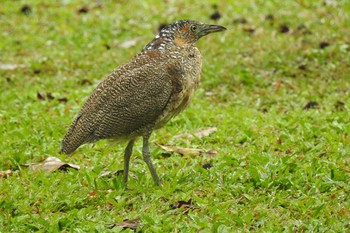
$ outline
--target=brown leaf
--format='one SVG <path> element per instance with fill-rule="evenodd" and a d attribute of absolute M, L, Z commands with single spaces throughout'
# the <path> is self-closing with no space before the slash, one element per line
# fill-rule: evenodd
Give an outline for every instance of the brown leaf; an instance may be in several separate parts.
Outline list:
<path fill-rule="evenodd" d="M 329 42 L 322 42 L 319 44 L 319 48 L 322 49 L 323 49 L 331 45 Z"/>
<path fill-rule="evenodd" d="M 33 170 L 43 170 L 47 172 L 49 172 L 59 170 L 67 170 L 67 168 L 72 168 L 78 170 L 80 169 L 80 166 L 74 164 L 70 164 L 62 162 L 59 158 L 51 156 L 50 156 L 43 161 L 38 163 L 24 164 L 21 166 L 29 167 Z"/>
<path fill-rule="evenodd" d="M 51 92 L 45 92 L 47 93 L 43 92 L 37 92 L 37 98 L 40 100 L 47 100 L 45 99 L 53 100 L 54 98 L 54 97 Z"/>
<path fill-rule="evenodd" d="M 246 18 L 242 17 L 237 17 L 239 18 L 235 18 L 233 21 L 234 23 L 239 24 L 247 24 L 248 22 L 248 20 Z"/>
<path fill-rule="evenodd" d="M 80 7 L 77 11 L 78 14 L 85 14 L 89 12 L 89 8 L 87 6 L 84 6 Z"/>
<path fill-rule="evenodd" d="M 302 64 L 298 66 L 298 69 L 305 71 L 307 70 L 307 65 L 303 64 Z"/>
<path fill-rule="evenodd" d="M 98 195 L 95 191 L 91 190 L 88 194 L 88 196 L 87 194 L 88 198 L 94 198 L 95 196 L 99 196 Z"/>
<path fill-rule="evenodd" d="M 217 20 L 221 18 L 221 14 L 217 11 L 215 12 L 210 15 L 210 19 L 215 20 Z"/>
<path fill-rule="evenodd" d="M 276 91 L 280 90 L 283 86 L 283 84 L 282 80 L 277 80 L 275 83 L 275 89 Z"/>
<path fill-rule="evenodd" d="M 45 93 L 41 92 L 37 92 L 37 98 L 40 100 L 45 100 L 46 97 L 44 96 L 46 96 Z"/>
<path fill-rule="evenodd" d="M 346 105 L 345 102 L 338 100 L 335 104 L 335 106 L 336 110 L 340 111 L 344 111 L 346 109 Z"/>
<path fill-rule="evenodd" d="M 283 143 L 282 138 L 280 136 L 277 140 L 277 144 L 282 145 Z"/>
<path fill-rule="evenodd" d="M 217 150 L 213 149 L 210 149 L 206 151 L 206 154 L 213 157 L 217 155 L 218 151 L 217 153 Z"/>
<path fill-rule="evenodd" d="M 102 171 L 99 175 L 98 177 L 100 178 L 103 177 L 110 177 L 116 175 L 114 176 L 118 176 L 123 173 L 123 170 L 120 170 L 116 171 Z"/>
<path fill-rule="evenodd" d="M 28 5 L 26 4 L 22 6 L 20 10 L 23 14 L 28 15 L 32 13 L 32 8 Z"/>
<path fill-rule="evenodd" d="M 13 172 L 11 170 L 7 170 L 5 171 L 0 171 L 0 178 L 7 178 L 13 175 Z"/>
<path fill-rule="evenodd" d="M 33 72 L 35 74 L 40 74 L 41 72 L 41 70 L 39 69 L 34 69 Z"/>
<path fill-rule="evenodd" d="M 192 199 L 187 200 L 189 201 L 182 201 L 184 200 L 179 201 L 172 205 L 171 206 L 172 209 L 182 208 L 184 209 L 184 213 L 187 214 L 190 209 L 196 209 L 198 208 L 193 205 Z"/>
<path fill-rule="evenodd" d="M 14 70 L 18 68 L 24 68 L 25 66 L 26 65 L 18 64 L 2 63 L 0 63 L 0 70 Z"/>
<path fill-rule="evenodd" d="M 118 175 L 123 174 L 124 170 L 118 170 L 116 171 L 102 171 L 99 175 L 98 177 L 101 178 L 101 177 L 105 177 L 109 178 L 113 176 L 120 176 Z M 138 176 L 137 176 L 133 174 L 131 174 L 131 177 L 135 179 L 136 180 L 138 180 Z"/>
<path fill-rule="evenodd" d="M 54 97 L 51 92 L 47 92 L 47 94 L 46 94 L 48 99 L 51 100 L 55 99 L 54 98 Z"/>
<path fill-rule="evenodd" d="M 217 131 L 217 127 L 208 127 L 210 128 L 206 128 L 196 132 L 194 134 L 196 137 L 201 138 L 209 136 L 210 134 Z"/>
<path fill-rule="evenodd" d="M 163 197 L 158 198 L 163 202 L 168 202 L 169 200 L 170 199 Z"/>
<path fill-rule="evenodd" d="M 279 30 L 280 33 L 288 33 L 290 30 L 289 26 L 285 24 L 281 24 L 283 25 L 280 25 Z"/>
<path fill-rule="evenodd" d="M 202 149 L 187 148 L 172 146 L 167 145 L 155 144 L 164 150 L 169 152 L 173 152 L 178 153 L 184 155 L 192 155 L 196 156 L 205 154 L 209 155 L 214 156 L 217 154 L 217 151 L 213 149 L 206 150 Z"/>
<path fill-rule="evenodd" d="M 111 229 L 117 226 L 122 227 L 124 229 L 131 229 L 135 230 L 140 227 L 144 226 L 144 224 L 140 222 L 140 218 L 135 218 L 137 219 L 128 220 L 130 219 L 125 219 L 123 222 L 117 223 L 112 224 L 107 227 L 110 229 Z"/>
<path fill-rule="evenodd" d="M 175 209 L 176 208 L 180 208 L 184 206 L 185 207 L 190 207 L 192 204 L 192 199 L 187 200 L 189 201 L 182 201 L 182 200 L 175 203 L 176 204 L 171 205 L 171 207 Z"/>
<path fill-rule="evenodd" d="M 199 138 L 207 137 L 208 136 L 212 133 L 217 131 L 217 127 L 210 127 L 208 128 L 203 129 L 199 130 L 198 130 L 192 134 L 189 133 L 181 134 L 175 136 L 172 138 L 188 138 L 193 137 L 193 135 Z"/>
<path fill-rule="evenodd" d="M 265 20 L 270 21 L 274 21 L 274 19 L 275 19 L 273 14 L 269 14 L 265 16 Z"/>
<path fill-rule="evenodd" d="M 319 103 L 315 101 L 309 101 L 303 108 L 303 110 L 305 110 L 317 108 L 319 107 Z"/>
<path fill-rule="evenodd" d="M 86 85 L 84 84 L 91 85 L 92 85 L 92 82 L 91 81 L 87 79 L 84 79 L 79 82 L 80 84 L 81 85 Z"/>
<path fill-rule="evenodd" d="M 56 99 L 60 102 L 64 102 L 64 103 L 68 102 L 68 98 L 64 97 Z"/>
<path fill-rule="evenodd" d="M 182 138 L 188 138 L 193 137 L 193 135 L 188 133 L 183 133 L 185 134 L 179 134 L 174 136 L 173 138 L 177 139 Z"/>
<path fill-rule="evenodd" d="M 213 165 L 209 163 L 205 163 L 207 164 L 202 165 L 202 169 L 203 168 L 207 170 L 208 170 L 213 167 Z"/>
<path fill-rule="evenodd" d="M 254 33 L 256 29 L 252 27 L 245 27 L 244 26 L 243 31 L 249 33 L 250 34 L 254 34 Z"/>

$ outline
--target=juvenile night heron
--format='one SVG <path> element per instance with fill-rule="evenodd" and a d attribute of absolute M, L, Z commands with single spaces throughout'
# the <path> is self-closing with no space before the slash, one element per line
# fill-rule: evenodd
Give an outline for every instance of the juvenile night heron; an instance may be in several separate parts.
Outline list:
<path fill-rule="evenodd" d="M 128 179 L 129 163 L 134 143 L 138 137 L 143 137 L 143 158 L 149 169 L 155 183 L 159 185 L 160 181 L 152 162 L 149 150 L 149 138 L 153 130 L 160 128 L 166 124 L 171 118 L 181 112 L 190 102 L 199 83 L 202 63 L 202 58 L 200 52 L 195 46 L 195 42 L 200 38 L 211 33 L 226 30 L 226 28 L 221 26 L 202 23 L 190 20 L 180 20 L 164 27 L 156 37 L 138 54 L 128 62 L 118 67 L 101 82 L 89 97 L 73 122 L 63 140 L 61 146 L 62 152 L 69 154 L 75 151 L 80 145 L 97 141 L 101 139 L 113 139 L 119 141 L 128 141 L 124 156 L 124 166 L 123 181 L 126 185 Z"/>

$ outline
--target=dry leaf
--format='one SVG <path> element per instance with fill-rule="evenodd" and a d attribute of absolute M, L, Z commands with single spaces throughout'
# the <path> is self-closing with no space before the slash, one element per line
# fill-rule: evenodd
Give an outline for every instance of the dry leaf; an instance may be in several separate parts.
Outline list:
<path fill-rule="evenodd" d="M 80 7 L 77 11 L 78 14 L 85 14 L 89 12 L 89 8 L 87 6 L 84 6 Z"/>
<path fill-rule="evenodd" d="M 94 198 L 95 196 L 99 196 L 98 195 L 95 191 L 91 190 L 88 194 L 87 197 L 90 198 Z"/>
<path fill-rule="evenodd" d="M 178 153 L 184 155 L 192 155 L 196 156 L 205 154 L 209 155 L 214 156 L 217 154 L 217 151 L 213 149 L 206 150 L 202 149 L 186 148 L 179 147 L 166 145 L 156 144 L 158 146 L 164 150 L 169 152 L 173 152 Z"/>
<path fill-rule="evenodd" d="M 176 139 L 181 138 L 188 138 L 193 137 L 193 135 L 188 133 L 184 133 L 186 134 L 179 134 L 173 137 L 174 138 Z"/>
<path fill-rule="evenodd" d="M 18 68 L 24 68 L 25 66 L 26 65 L 18 64 L 14 64 L 4 63 L 0 63 L 0 70 L 14 70 Z"/>
<path fill-rule="evenodd" d="M 213 167 L 213 165 L 209 163 L 205 163 L 207 164 L 202 165 L 202 169 L 203 168 L 207 170 L 208 170 Z"/>
<path fill-rule="evenodd" d="M 135 46 L 137 42 L 140 38 L 136 37 L 138 38 L 134 38 L 123 42 L 119 44 L 119 47 L 124 48 L 129 48 Z"/>
<path fill-rule="evenodd" d="M 54 98 L 54 97 L 51 92 L 47 92 L 47 97 L 49 100 L 53 100 Z"/>
<path fill-rule="evenodd" d="M 199 138 L 207 137 L 208 136 L 212 133 L 217 131 L 217 127 L 210 127 L 208 128 L 202 129 L 197 131 L 192 134 L 189 133 L 181 134 L 175 136 L 172 138 L 188 138 L 193 137 L 193 135 Z"/>
<path fill-rule="evenodd" d="M 87 79 L 84 79 L 80 81 L 79 84 L 82 85 L 86 85 L 84 84 L 91 85 L 92 85 L 92 82 L 91 81 Z"/>
<path fill-rule="evenodd" d="M 212 127 L 208 128 L 195 132 L 194 135 L 199 138 L 207 137 L 208 136 L 212 133 L 217 131 L 217 127 Z"/>
<path fill-rule="evenodd" d="M 102 171 L 99 175 L 98 177 L 100 178 L 103 177 L 109 177 L 107 178 L 114 176 L 118 176 L 124 172 L 124 170 L 120 170 L 116 171 Z M 137 176 L 133 174 L 129 175 L 136 180 L 138 180 L 138 176 Z"/>
<path fill-rule="evenodd" d="M 206 94 L 204 95 L 209 96 L 214 96 L 216 94 L 214 92 L 208 91 L 204 93 Z"/>
<path fill-rule="evenodd" d="M 67 97 L 64 97 L 56 99 L 60 102 L 61 102 L 65 103 L 68 102 L 68 98 Z"/>
<path fill-rule="evenodd" d="M 210 156 L 216 156 L 218 152 L 216 152 L 218 151 L 214 149 L 210 149 L 206 151 L 206 154 Z"/>
<path fill-rule="evenodd" d="M 187 214 L 190 209 L 196 209 L 198 208 L 194 206 L 192 202 L 192 199 L 187 200 L 189 201 L 182 201 L 182 200 L 175 203 L 176 204 L 171 205 L 171 208 L 175 209 L 179 208 L 183 208 L 184 209 L 184 213 Z"/>
<path fill-rule="evenodd" d="M 119 170 L 117 171 L 102 171 L 99 175 L 98 177 L 100 178 L 103 177 L 110 177 L 115 175 L 117 176 L 123 173 L 123 170 Z"/>
<path fill-rule="evenodd" d="M 303 108 L 303 110 L 313 109 L 314 108 L 318 108 L 319 107 L 319 103 L 315 101 L 309 101 Z"/>
<path fill-rule="evenodd" d="M 0 178 L 5 178 L 9 177 L 13 175 L 13 172 L 11 170 L 8 170 L 4 171 L 0 171 Z"/>
<path fill-rule="evenodd" d="M 124 229 L 131 229 L 135 230 L 140 227 L 144 226 L 144 224 L 140 222 L 140 218 L 135 218 L 137 219 L 131 219 L 133 220 L 126 219 L 122 222 L 109 225 L 108 228 L 111 229 L 117 226 L 122 227 Z"/>
<path fill-rule="evenodd" d="M 40 100 L 45 100 L 45 95 L 46 97 L 45 93 L 41 92 L 37 92 L 37 98 Z"/>
<path fill-rule="evenodd" d="M 37 92 L 37 98 L 40 100 L 47 100 L 45 99 L 53 100 L 54 98 L 54 97 L 51 92 L 45 92 L 47 93 L 43 92 Z"/>
<path fill-rule="evenodd" d="M 74 164 L 70 164 L 62 162 L 59 158 L 51 156 L 50 156 L 43 161 L 38 163 L 27 164 L 23 164 L 23 166 L 28 167 L 29 167 L 34 170 L 43 170 L 49 172 L 59 170 L 67 170 L 67 168 L 72 168 L 78 170 L 80 169 L 80 166 Z"/>
<path fill-rule="evenodd" d="M 275 90 L 277 91 L 283 87 L 283 82 L 281 80 L 277 80 L 274 85 L 275 85 Z"/>

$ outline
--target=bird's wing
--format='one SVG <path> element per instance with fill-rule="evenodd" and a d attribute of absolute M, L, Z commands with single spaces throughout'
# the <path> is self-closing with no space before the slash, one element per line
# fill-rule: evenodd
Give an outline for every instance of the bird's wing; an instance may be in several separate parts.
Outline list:
<path fill-rule="evenodd" d="M 132 136 L 142 136 L 144 130 L 151 128 L 162 114 L 173 95 L 177 93 L 179 88 L 176 76 L 181 76 L 181 69 L 176 69 L 177 66 L 176 61 L 157 59 L 156 62 L 145 63 L 139 67 L 123 66 L 111 74 L 98 85 L 86 102 L 74 121 L 62 143 L 62 151 L 66 146 L 68 153 L 73 151 L 82 144 L 102 139 L 110 138 L 123 139 Z"/>
<path fill-rule="evenodd" d="M 168 76 L 163 69 L 160 69 L 153 65 L 145 65 L 134 70 L 116 82 L 108 82 L 101 84 L 104 90 L 107 86 L 108 92 L 104 93 L 107 96 L 100 102 L 104 106 L 99 106 L 98 117 L 102 121 L 96 122 L 96 132 L 99 137 L 105 138 L 122 136 L 121 137 L 136 133 L 153 124 L 162 113 L 172 93 L 172 83 Z"/>

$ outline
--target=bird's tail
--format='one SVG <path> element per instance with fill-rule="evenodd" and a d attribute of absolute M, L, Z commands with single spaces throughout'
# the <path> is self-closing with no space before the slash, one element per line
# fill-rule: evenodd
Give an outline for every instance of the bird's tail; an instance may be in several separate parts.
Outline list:
<path fill-rule="evenodd" d="M 65 153 L 66 154 L 70 154 L 74 152 L 77 148 L 83 144 L 90 142 L 96 141 L 93 131 L 89 130 L 88 125 L 84 124 L 81 115 L 79 115 L 73 122 L 63 140 L 61 144 L 61 152 Z"/>

